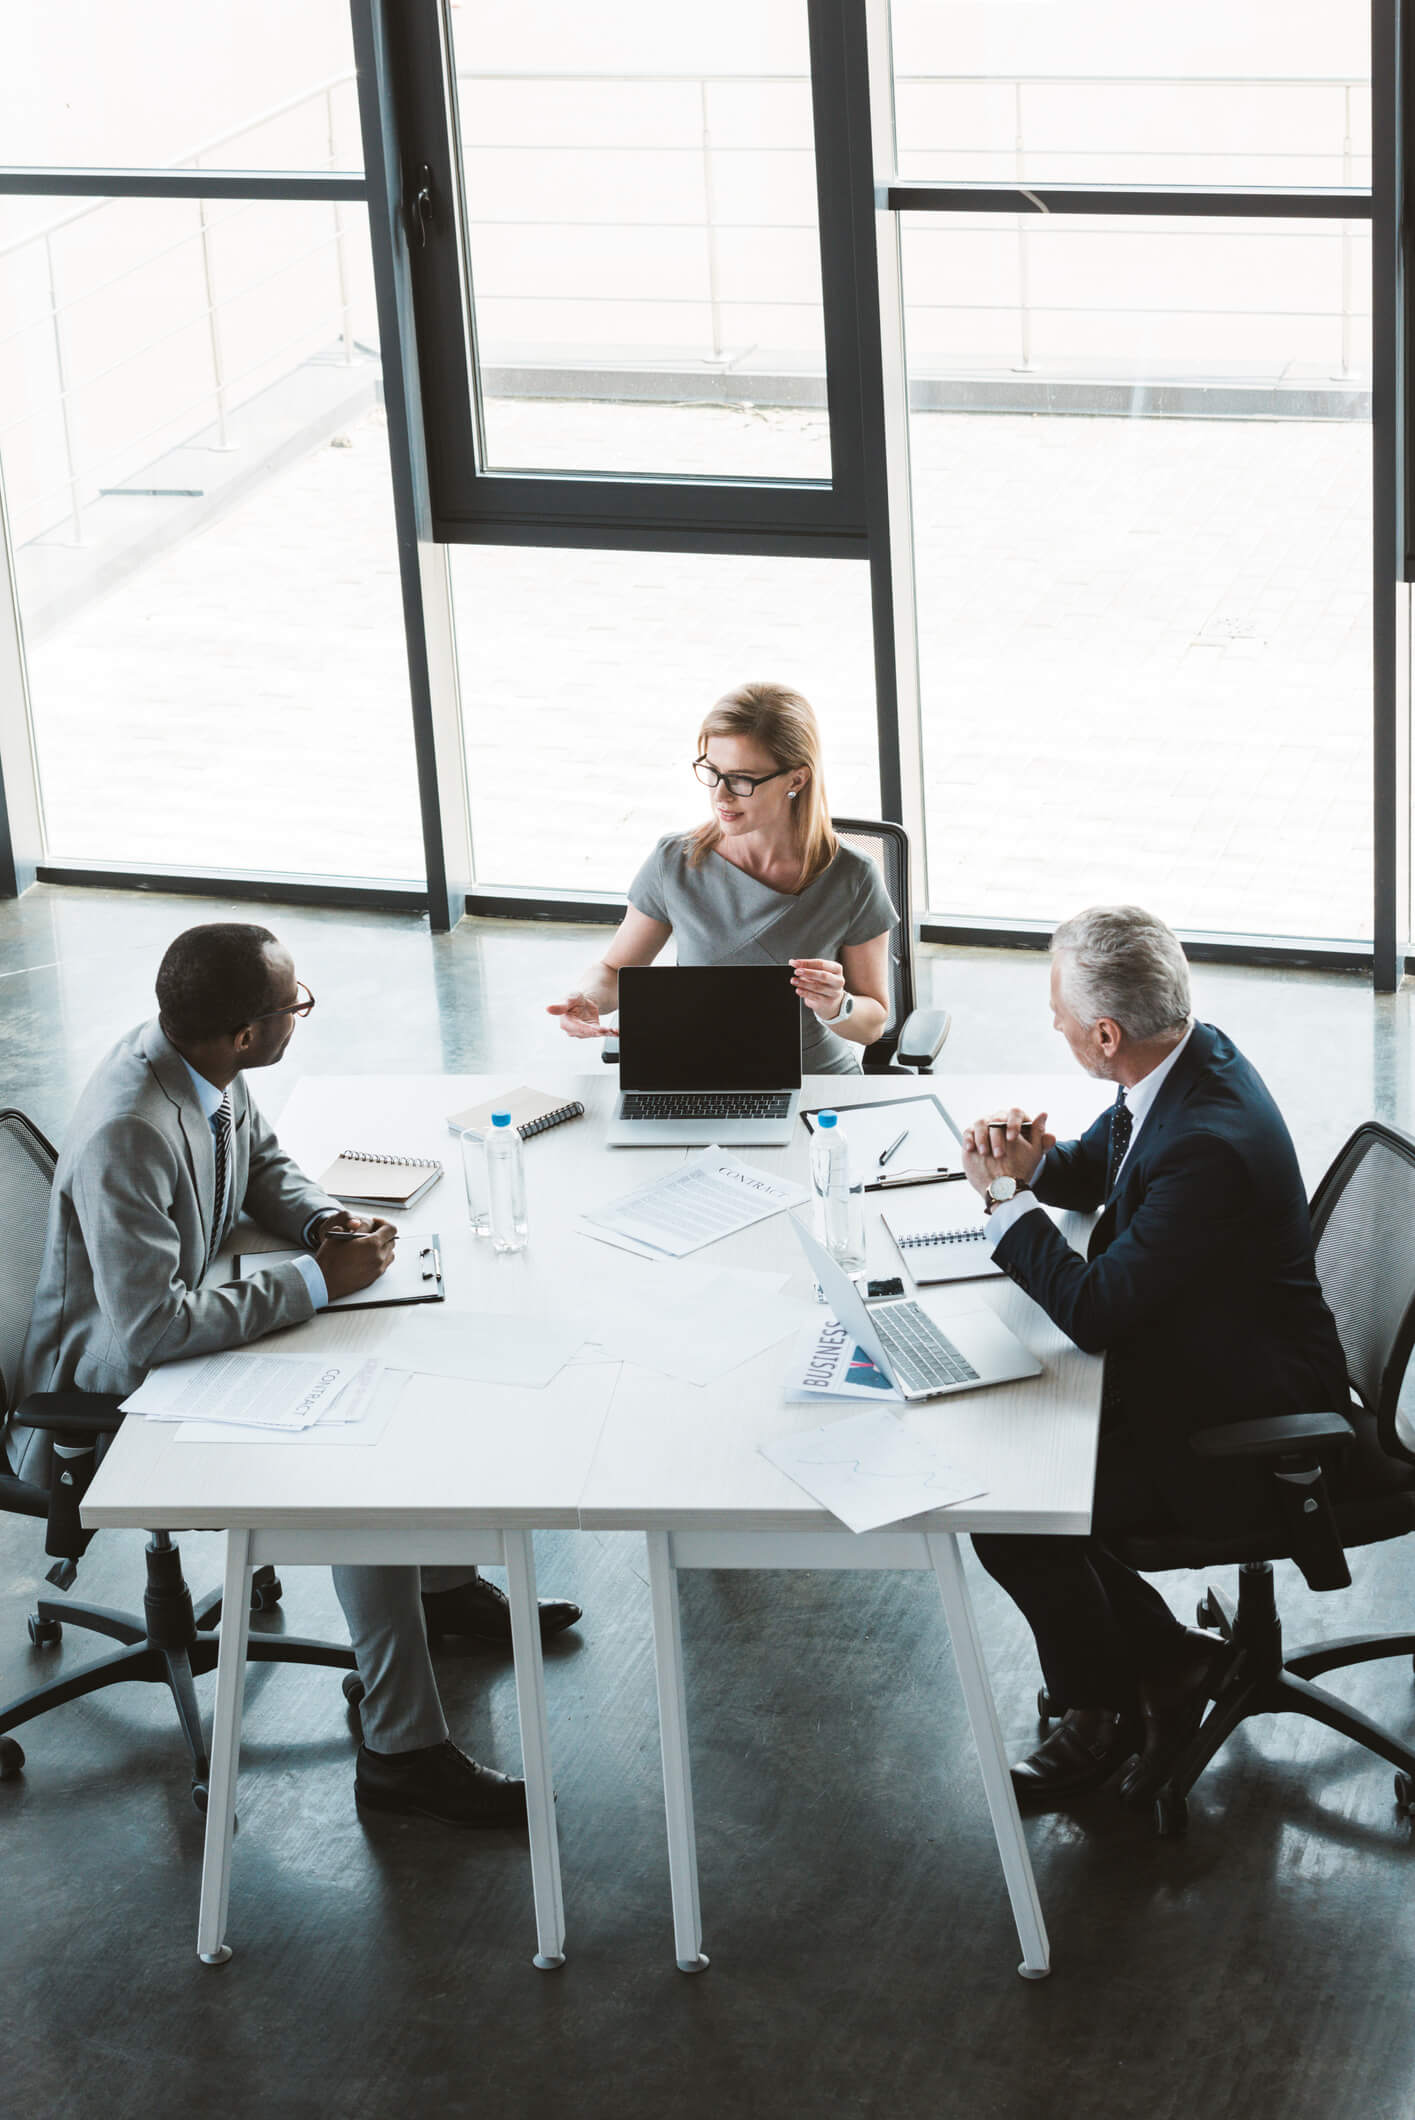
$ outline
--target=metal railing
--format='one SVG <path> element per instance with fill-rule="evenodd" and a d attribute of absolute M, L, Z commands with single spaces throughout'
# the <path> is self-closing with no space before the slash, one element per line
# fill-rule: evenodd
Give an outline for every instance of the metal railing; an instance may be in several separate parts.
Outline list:
<path fill-rule="evenodd" d="M 82 542 L 85 500 L 103 477 L 159 434 L 204 413 L 220 450 L 229 449 L 235 393 L 300 343 L 338 343 L 345 363 L 354 362 L 356 346 L 346 208 L 334 201 L 328 235 L 269 274 L 233 287 L 219 278 L 217 232 L 250 208 L 232 208 L 214 223 L 205 201 L 197 201 L 197 226 L 172 242 L 161 244 L 65 305 L 54 247 L 74 225 L 110 213 L 123 202 L 101 200 L 0 245 L 0 268 L 33 246 L 40 253 L 46 310 L 0 336 L 0 352 L 28 331 L 48 327 L 63 469 L 53 482 L 11 500 L 13 513 L 41 519 L 50 500 L 63 503 L 72 540 Z M 725 297 L 721 238 L 744 224 L 720 218 L 717 179 L 725 157 L 811 151 L 810 146 L 726 142 L 713 138 L 712 92 L 720 87 L 779 85 L 809 90 L 809 76 L 648 72 L 562 73 L 458 68 L 460 85 L 572 82 L 582 87 L 669 84 L 696 90 L 692 135 L 680 144 L 637 146 L 609 140 L 559 151 L 695 157 L 701 173 L 702 219 L 670 224 L 701 236 L 702 295 L 675 298 L 706 310 L 710 362 L 727 364 L 754 349 L 729 350 L 726 316 L 736 305 Z M 1299 158 L 1272 149 L 1244 154 L 1244 161 L 1328 163 L 1344 188 L 1353 182 L 1355 98 L 1367 85 L 1351 77 L 930 75 L 900 78 L 899 89 L 1011 90 L 1011 137 L 994 145 L 949 150 L 951 155 L 1010 161 L 1013 178 L 1039 180 L 1028 168 L 1028 98 L 1042 88 L 1285 91 L 1327 90 L 1340 98 L 1340 138 Z M 202 298 L 197 306 L 96 373 L 76 374 L 68 312 L 192 244 L 199 247 Z M 198 322 L 205 326 L 209 372 L 190 399 L 141 433 L 128 433 L 85 458 L 79 443 L 76 395 L 139 363 Z M 327 334 L 307 327 L 232 375 L 223 338 L 222 309 L 306 260 L 332 251 L 336 294 Z M 188 170 L 281 120 L 311 115 L 319 129 L 322 167 L 340 167 L 337 99 L 356 79 L 348 70 L 187 151 L 169 166 Z M 1340 246 L 1339 295 L 1332 308 L 1307 313 L 1339 318 L 1341 379 L 1352 377 L 1356 224 L 1334 222 L 1322 235 Z M 1016 326 L 1021 372 L 1036 371 L 1031 270 L 1037 226 L 1020 214 L 1016 217 L 1017 275 Z M 1215 162 L 1231 150 L 1188 147 L 1177 149 L 1086 149 L 1085 158 L 1132 161 L 1157 154 L 1194 163 Z M 469 201 L 474 261 L 478 228 L 494 226 L 575 227 L 573 219 L 476 216 L 476 198 Z M 596 306 L 663 302 L 663 295 L 606 288 L 594 292 Z M 754 221 L 748 226 L 763 233 L 814 232 L 810 222 Z M 565 301 L 553 291 L 502 296 L 483 291 L 481 301 Z M 37 405 L 0 430 L 0 441 L 42 416 Z M 597 229 L 625 231 L 665 223 L 596 219 Z M 816 310 L 819 303 L 777 295 L 772 308 Z M 1118 305 L 1097 304 L 1088 314 L 1125 315 Z M 1214 312 L 1234 316 L 1265 313 L 1239 308 Z M 922 151 L 911 137 L 900 159 Z"/>
<path fill-rule="evenodd" d="M 337 340 L 344 364 L 353 365 L 356 353 L 345 209 L 333 201 L 329 234 L 295 254 L 283 254 L 274 270 L 233 286 L 219 281 L 215 234 L 251 212 L 251 205 L 229 207 L 215 223 L 206 200 L 197 200 L 197 227 L 144 253 L 117 273 L 86 288 L 68 305 L 61 303 L 54 245 L 75 227 L 111 214 L 127 202 L 101 199 L 0 245 L 0 268 L 32 248 L 41 254 L 64 469 L 61 477 L 22 496 L 10 495 L 12 514 L 38 516 L 42 535 L 45 506 L 64 495 L 71 542 L 82 544 L 85 496 L 145 444 L 190 418 L 215 429 L 215 449 L 234 449 L 229 426 L 234 394 L 300 344 L 310 348 Z M 67 314 L 194 245 L 199 246 L 202 301 L 104 367 L 74 377 Z M 86 460 L 79 451 L 75 396 L 148 359 L 154 351 L 190 330 L 194 323 L 204 323 L 211 372 L 190 398 L 142 431 L 127 433 Z M 221 323 L 221 308 L 333 250 L 338 317 L 262 348 L 259 358 L 233 375 L 227 359 Z M 215 154 L 289 116 L 313 109 L 322 130 L 322 167 L 339 168 L 335 95 L 352 86 L 355 76 L 347 70 L 176 157 L 173 169 L 198 169 Z M 37 405 L 0 427 L 0 445 L 40 417 L 45 408 Z M 0 335 L 0 353 L 46 320 L 31 318 Z"/>

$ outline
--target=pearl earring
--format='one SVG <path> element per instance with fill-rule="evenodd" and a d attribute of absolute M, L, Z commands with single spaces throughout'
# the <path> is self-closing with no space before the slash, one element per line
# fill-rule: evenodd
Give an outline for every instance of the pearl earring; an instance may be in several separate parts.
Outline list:
<path fill-rule="evenodd" d="M 788 799 L 794 800 L 797 799 L 797 795 L 798 791 L 793 789 L 794 790 L 788 791 Z"/>

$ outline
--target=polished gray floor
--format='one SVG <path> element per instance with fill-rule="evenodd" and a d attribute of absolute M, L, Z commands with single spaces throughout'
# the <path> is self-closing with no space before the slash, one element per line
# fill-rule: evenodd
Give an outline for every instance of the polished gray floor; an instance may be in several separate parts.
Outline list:
<path fill-rule="evenodd" d="M 133 1687 L 69 1706 L 25 1731 L 26 1774 L 0 1788 L 0 2108 L 61 2120 L 217 2112 L 241 2120 L 380 2120 L 393 2115 L 816 2115 L 1113 2116 L 1405 2120 L 1412 2110 L 1415 1845 L 1393 1809 L 1389 1772 L 1323 1732 L 1259 1721 L 1239 1735 L 1195 1794 L 1188 1840 L 1165 1844 L 1103 1796 L 1027 1828 L 1055 1952 L 1050 1982 L 1022 1981 L 937 1598 L 923 1578 L 716 1574 L 685 1577 L 683 1601 L 709 1974 L 686 1980 L 673 1970 L 643 1561 L 634 1538 L 561 1535 L 539 1542 L 543 1582 L 584 1602 L 585 1627 L 551 1649 L 548 1680 L 571 1956 L 559 1975 L 535 1973 L 525 1843 L 354 1815 L 351 1737 L 335 1675 L 265 1669 L 250 1684 L 228 1968 L 205 1971 L 193 1957 L 200 1832 L 166 1699 Z M 594 931 L 485 923 L 436 940 L 417 919 L 276 909 L 263 916 L 290 944 L 320 1006 L 264 1089 L 274 1110 L 300 1073 L 513 1065 L 552 1087 L 573 1057 L 542 1010 L 592 951 Z M 41 889 L 0 911 L 0 1095 L 58 1138 L 87 1071 L 113 1037 L 149 1012 L 153 969 L 167 939 L 189 921 L 251 914 L 191 900 Z M 1200 969 L 1197 1005 L 1249 1050 L 1286 1109 L 1312 1181 L 1351 1125 L 1371 1112 L 1411 1125 L 1411 994 L 1375 1001 L 1360 978 Z M 1044 960 L 986 952 L 930 953 L 920 982 L 955 1011 L 951 1068 L 1064 1066 L 1046 1011 Z M 1411 1624 L 1409 1553 L 1395 1545 L 1354 1555 L 1355 1588 L 1319 1599 L 1282 1569 L 1289 1639 Z M 0 1519 L 0 1698 L 100 1651 L 74 1631 L 45 1656 L 29 1649 L 23 1619 L 41 1571 L 39 1526 Z M 484 1758 L 517 1758 L 509 1670 L 482 1653 L 442 1658 L 444 1688 L 457 1734 Z M 1004 1599 L 974 1571 L 978 1608 L 1008 1739 L 1028 1743 L 1037 1675 L 1028 1637 Z M 84 1563 L 77 1595 L 129 1605 L 141 1580 L 138 1536 L 104 1534 Z M 1347 1695 L 1408 1734 L 1415 1730 L 1408 1661 L 1341 1677 Z M 290 1571 L 279 1626 L 335 1634 L 339 1620 L 326 1573 Z M 216 1541 L 183 1541 L 194 1588 L 216 1581 Z M 1192 1607 L 1196 1578 L 1169 1578 L 1176 1610 Z"/>

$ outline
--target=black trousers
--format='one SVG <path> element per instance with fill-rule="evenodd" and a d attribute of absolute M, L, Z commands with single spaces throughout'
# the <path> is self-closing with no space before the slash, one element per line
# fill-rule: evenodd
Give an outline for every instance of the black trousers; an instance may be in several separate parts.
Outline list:
<path fill-rule="evenodd" d="M 1137 1466 L 1124 1430 L 1112 1430 L 1101 1435 L 1091 1535 L 1082 1537 L 974 1534 L 973 1547 L 983 1567 L 1009 1594 L 1031 1624 L 1048 1693 L 1063 1707 L 1125 1709 L 1133 1706 L 1140 1674 L 1163 1669 L 1183 1643 L 1184 1629 L 1155 1587 L 1116 1556 L 1106 1540 L 1165 1520 L 1167 1510 Z"/>

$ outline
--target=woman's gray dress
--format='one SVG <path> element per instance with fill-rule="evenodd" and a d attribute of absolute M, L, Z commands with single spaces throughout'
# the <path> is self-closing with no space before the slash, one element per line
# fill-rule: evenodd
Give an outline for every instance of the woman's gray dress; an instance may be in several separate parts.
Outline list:
<path fill-rule="evenodd" d="M 778 892 L 712 851 L 699 868 L 690 867 L 691 836 L 679 833 L 660 839 L 629 887 L 628 900 L 641 913 L 674 929 L 678 963 L 689 966 L 783 964 L 795 956 L 839 961 L 842 947 L 867 941 L 895 927 L 898 918 L 875 863 L 842 843 L 828 867 L 798 895 Z M 858 1073 L 862 1048 L 831 1033 L 803 1003 L 803 1070 L 808 1073 Z"/>

